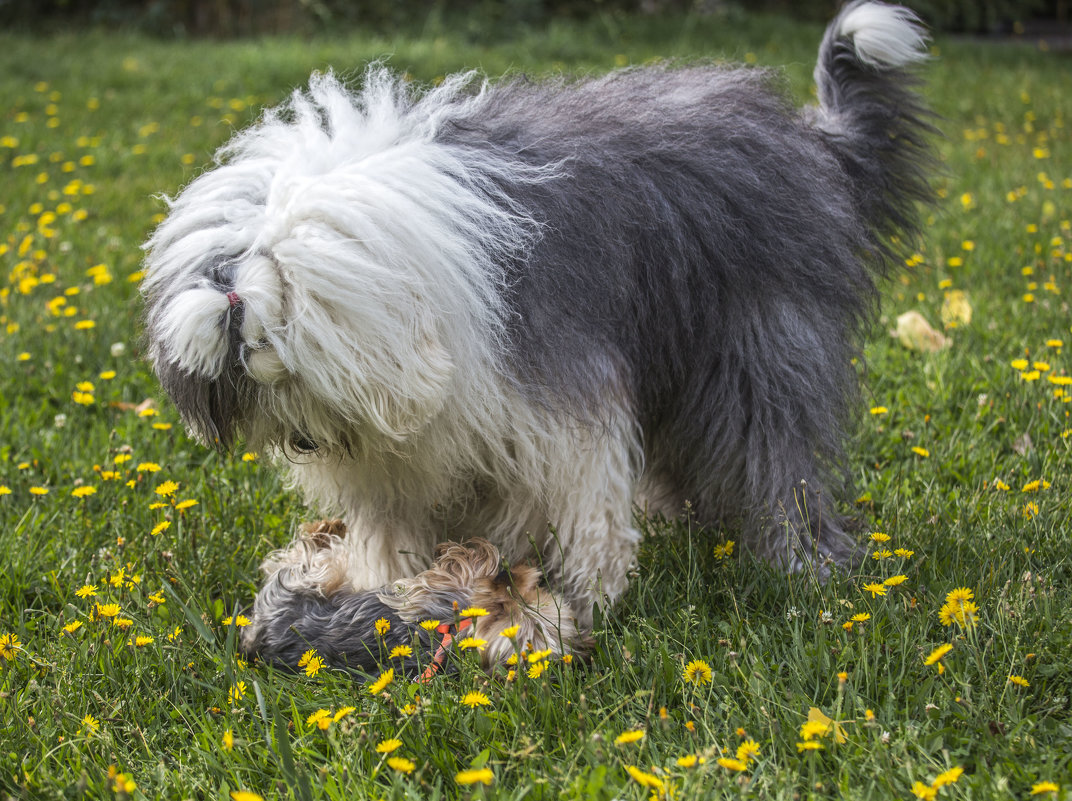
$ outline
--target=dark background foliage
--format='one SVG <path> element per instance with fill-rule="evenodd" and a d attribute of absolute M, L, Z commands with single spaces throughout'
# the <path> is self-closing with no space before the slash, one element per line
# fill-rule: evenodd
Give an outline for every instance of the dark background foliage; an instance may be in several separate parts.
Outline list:
<path fill-rule="evenodd" d="M 38 31 L 84 25 L 122 26 L 168 37 L 195 36 L 229 37 L 291 32 L 320 33 L 357 27 L 388 30 L 413 29 L 432 21 L 449 25 L 457 19 L 478 20 L 483 31 L 499 29 L 507 36 L 511 28 L 541 24 L 554 17 L 581 18 L 597 14 L 732 14 L 746 6 L 749 10 L 783 14 L 807 21 L 829 20 L 840 3 L 836 0 L 117 0 L 0 0 L 0 24 Z M 1034 30 L 1041 22 L 1047 31 L 1067 31 L 1072 0 L 901 0 L 918 12 L 933 29 L 956 32 L 1015 35 Z"/>

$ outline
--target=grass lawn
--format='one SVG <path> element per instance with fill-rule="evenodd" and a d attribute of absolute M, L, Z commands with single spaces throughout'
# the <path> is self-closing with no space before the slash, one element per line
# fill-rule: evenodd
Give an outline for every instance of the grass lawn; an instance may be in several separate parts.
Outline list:
<path fill-rule="evenodd" d="M 373 680 L 324 669 L 288 675 L 245 663 L 236 655 L 236 612 L 252 602 L 259 560 L 309 514 L 255 453 L 222 458 L 189 441 L 142 359 L 139 325 L 139 246 L 164 208 L 158 193 L 174 193 L 208 163 L 216 146 L 320 67 L 350 73 L 379 56 L 424 82 L 463 67 L 531 73 L 599 71 L 656 57 L 709 57 L 785 66 L 789 88 L 805 103 L 820 28 L 757 18 L 607 19 L 516 34 L 500 45 L 462 23 L 428 25 L 419 35 L 169 43 L 107 31 L 33 38 L 0 33 L 0 579 L 0 798 L 283 798 L 821 798 L 983 798 L 1072 797 L 1072 548 L 1070 542 L 1072 442 L 1072 61 L 1068 55 L 1022 46 L 937 40 L 927 89 L 947 136 L 940 146 L 947 169 L 912 267 L 886 287 L 882 315 L 867 345 L 867 399 L 851 449 L 855 514 L 872 556 L 858 573 L 820 585 L 807 576 L 782 576 L 732 547 L 736 534 L 652 521 L 629 595 L 598 625 L 591 663 L 525 662 L 514 675 L 482 673 L 464 659 L 460 671 L 421 687 L 396 679 L 373 695 Z M 908 351 L 888 334 L 899 314 L 916 309 L 952 340 L 940 353 Z"/>

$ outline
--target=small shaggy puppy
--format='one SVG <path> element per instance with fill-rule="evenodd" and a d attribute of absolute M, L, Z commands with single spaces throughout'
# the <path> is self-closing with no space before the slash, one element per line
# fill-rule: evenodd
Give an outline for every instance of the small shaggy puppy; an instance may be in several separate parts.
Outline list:
<path fill-rule="evenodd" d="M 832 497 L 845 483 L 841 446 L 859 397 L 854 355 L 877 302 L 876 279 L 897 262 L 895 243 L 916 231 L 916 201 L 929 199 L 930 126 L 910 68 L 925 57 L 923 33 L 911 11 L 878 3 L 854 2 L 826 30 L 815 71 L 819 104 L 794 110 L 768 71 L 707 66 L 659 66 L 623 70 L 595 79 L 536 83 L 520 78 L 491 86 L 467 72 L 421 94 L 381 67 L 371 67 L 357 91 L 324 74 L 220 150 L 216 166 L 185 187 L 146 246 L 146 324 L 153 367 L 192 431 L 210 446 L 229 449 L 237 439 L 275 454 L 311 504 L 343 521 L 309 530 L 264 564 L 268 582 L 257 598 L 246 648 L 292 666 L 301 650 L 316 646 L 336 664 L 369 665 L 373 621 L 384 615 L 408 638 L 426 617 L 466 626 L 453 605 L 488 603 L 498 612 L 472 621 L 477 634 L 517 622 L 534 648 L 580 648 L 595 604 L 621 596 L 638 542 L 634 505 L 678 515 L 687 500 L 700 523 L 736 528 L 743 547 L 791 571 L 850 564 L 854 545 Z M 488 542 L 450 548 L 428 573 L 438 543 L 474 537 Z"/>

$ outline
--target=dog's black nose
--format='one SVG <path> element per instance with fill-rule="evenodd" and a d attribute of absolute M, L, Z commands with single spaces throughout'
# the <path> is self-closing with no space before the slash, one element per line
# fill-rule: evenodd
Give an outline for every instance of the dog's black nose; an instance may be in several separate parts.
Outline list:
<path fill-rule="evenodd" d="M 301 453 L 309 453 L 318 450 L 318 444 L 306 435 L 300 432 L 295 432 L 290 435 L 289 442 L 290 447 Z"/>

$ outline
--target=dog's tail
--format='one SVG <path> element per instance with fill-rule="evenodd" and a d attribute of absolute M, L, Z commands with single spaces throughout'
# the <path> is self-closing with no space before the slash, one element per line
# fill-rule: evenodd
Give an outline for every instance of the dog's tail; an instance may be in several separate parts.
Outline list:
<path fill-rule="evenodd" d="M 819 104 L 811 121 L 830 143 L 853 183 L 858 207 L 875 236 L 876 250 L 889 255 L 891 237 L 914 234 L 918 225 L 917 201 L 934 202 L 929 179 L 937 164 L 929 142 L 936 130 L 929 120 L 933 117 L 917 91 L 921 82 L 911 69 L 926 58 L 927 36 L 916 14 L 902 7 L 858 0 L 847 5 L 828 27 L 821 44 L 815 72 Z"/>

